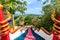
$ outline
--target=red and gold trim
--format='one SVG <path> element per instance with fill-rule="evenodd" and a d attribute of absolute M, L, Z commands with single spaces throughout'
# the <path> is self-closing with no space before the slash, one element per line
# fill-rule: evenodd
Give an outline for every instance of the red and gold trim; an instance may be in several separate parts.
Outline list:
<path fill-rule="evenodd" d="M 52 32 L 48 32 L 47 30 L 42 27 L 39 29 L 45 32 L 45 33 L 49 35 L 53 33 Z"/>
<path fill-rule="evenodd" d="M 9 28 L 8 23 L 9 25 L 8 20 L 12 19 L 11 18 L 11 16 L 8 10 L 6 10 L 6 11 L 8 18 L 1 22 L 0 23 L 1 24 L 0 31 L 2 34 L 7 34 L 9 32 Z"/>
<path fill-rule="evenodd" d="M 0 23 L 3 24 L 7 22 L 7 21 L 11 19 L 11 16 L 8 10 L 6 10 L 6 15 L 7 13 L 8 18 L 1 22 Z"/>
<path fill-rule="evenodd" d="M 55 9 L 51 15 L 51 20 L 52 18 L 53 22 L 57 22 L 60 23 L 60 21 L 55 18 L 56 14 L 55 11 Z"/>
<path fill-rule="evenodd" d="M 53 29 L 58 35 L 60 32 L 60 20 L 58 20 L 54 17 L 56 16 L 55 9 L 51 15 L 51 19 L 52 19 L 54 23 L 53 27 L 54 25 Z"/>
<path fill-rule="evenodd" d="M 7 30 L 8 32 L 9 28 L 8 23 L 4 24 L 6 25 L 2 24 L 0 30 L 0 32 L 3 34 L 5 34 Z"/>

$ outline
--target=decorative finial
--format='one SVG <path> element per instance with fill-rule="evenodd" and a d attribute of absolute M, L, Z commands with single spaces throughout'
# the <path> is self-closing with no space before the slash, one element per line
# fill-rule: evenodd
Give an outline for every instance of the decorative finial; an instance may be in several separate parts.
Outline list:
<path fill-rule="evenodd" d="M 4 6 L 0 4 L 0 9 L 4 8 L 2 7 Z"/>

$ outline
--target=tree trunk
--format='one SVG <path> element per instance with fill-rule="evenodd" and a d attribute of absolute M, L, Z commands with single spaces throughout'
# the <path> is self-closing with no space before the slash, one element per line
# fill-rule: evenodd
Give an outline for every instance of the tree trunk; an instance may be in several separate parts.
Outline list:
<path fill-rule="evenodd" d="M 10 15 L 12 16 L 12 27 L 14 30 L 14 15 Z"/>

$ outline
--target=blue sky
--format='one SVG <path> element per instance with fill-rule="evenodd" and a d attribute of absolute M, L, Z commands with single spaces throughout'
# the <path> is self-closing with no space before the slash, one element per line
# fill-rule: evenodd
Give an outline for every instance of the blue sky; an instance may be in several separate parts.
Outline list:
<path fill-rule="evenodd" d="M 29 14 L 41 14 L 42 6 L 42 2 L 35 0 L 26 0 L 27 2 L 27 8 L 26 13 Z"/>
<path fill-rule="evenodd" d="M 34 14 L 41 15 L 42 13 L 41 14 L 43 3 L 45 0 L 40 1 L 34 0 L 24 0 L 27 1 L 27 7 L 26 5 L 27 9 L 26 12 L 25 10 L 26 14 Z M 17 12 L 15 12 L 19 14 L 21 13 Z"/>

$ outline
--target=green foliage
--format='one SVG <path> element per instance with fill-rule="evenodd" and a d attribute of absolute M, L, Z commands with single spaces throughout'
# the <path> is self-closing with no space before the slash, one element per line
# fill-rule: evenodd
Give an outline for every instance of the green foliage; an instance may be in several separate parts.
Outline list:
<path fill-rule="evenodd" d="M 30 26 L 32 23 L 32 19 L 35 17 L 32 15 L 27 15 L 25 19 L 25 23 L 29 24 Z"/>
<path fill-rule="evenodd" d="M 53 22 L 51 19 L 51 14 L 46 14 L 42 16 L 42 27 L 43 27 L 48 31 L 50 32 L 51 30 L 52 32 Z"/>
<path fill-rule="evenodd" d="M 44 14 L 42 17 L 41 22 L 41 26 L 45 28 L 46 30 L 50 32 L 51 30 L 52 32 L 53 22 L 51 18 L 51 15 L 53 11 L 53 10 L 55 7 L 53 5 L 49 4 L 47 5 L 45 5 L 42 10 L 43 10 Z"/>
<path fill-rule="evenodd" d="M 33 25 L 39 28 L 40 26 L 41 28 L 40 24 L 41 18 L 39 17 L 34 17 L 32 20 L 32 25 Z"/>
<path fill-rule="evenodd" d="M 22 12 L 20 13 L 24 13 L 24 12 L 26 9 L 25 5 L 26 7 L 26 1 L 23 1 L 23 2 L 19 0 L 1 0 L 0 3 L 1 4 L 11 12 L 11 14 L 13 14 L 17 11 Z M 20 10 L 19 11 L 19 9 L 20 9 Z"/>
<path fill-rule="evenodd" d="M 25 18 L 24 16 L 19 16 L 17 20 L 15 18 L 16 22 L 15 20 L 15 26 L 18 26 L 21 19 L 22 22 L 23 20 L 24 22 Z"/>
<path fill-rule="evenodd" d="M 44 13 L 45 14 L 51 14 L 54 8 L 54 6 L 50 4 L 47 5 L 42 8 L 42 10 Z"/>
<path fill-rule="evenodd" d="M 39 19 L 35 21 L 38 21 L 36 24 L 37 29 L 38 28 L 42 27 L 41 17 L 39 18 L 37 18 Z"/>
<path fill-rule="evenodd" d="M 19 24 L 19 20 L 15 21 L 15 26 L 18 26 Z"/>
<path fill-rule="evenodd" d="M 60 13 L 60 0 L 50 0 L 50 5 L 51 3 L 52 8 L 55 8 L 58 13 Z M 49 0 L 47 0 L 42 3 L 46 6 L 45 4 L 48 2 L 49 2 Z M 49 4 L 48 3 L 48 5 L 49 5 Z M 52 5 L 53 5 L 54 6 L 52 6 Z"/>
<path fill-rule="evenodd" d="M 21 16 L 19 19 L 23 21 L 25 20 L 25 16 Z"/>
<path fill-rule="evenodd" d="M 41 24 L 40 20 L 41 22 L 41 17 L 39 17 L 32 15 L 27 15 L 25 18 L 25 23 L 27 23 L 29 25 L 34 25 L 36 27 L 40 28 L 41 26 L 40 22 Z"/>

